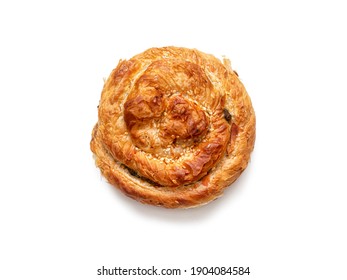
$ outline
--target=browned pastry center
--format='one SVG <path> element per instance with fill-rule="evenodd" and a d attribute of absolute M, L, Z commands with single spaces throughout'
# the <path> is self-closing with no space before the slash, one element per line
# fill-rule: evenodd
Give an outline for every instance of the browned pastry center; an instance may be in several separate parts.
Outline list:
<path fill-rule="evenodd" d="M 124 120 L 134 146 L 133 161 L 126 164 L 143 176 L 163 186 L 178 186 L 193 182 L 203 177 L 219 158 L 229 138 L 228 126 L 222 116 L 225 100 L 221 99 L 218 103 L 210 104 L 206 102 L 214 89 L 207 77 L 200 66 L 186 61 L 182 62 L 175 59 L 168 59 L 152 62 L 134 84 L 132 90 L 127 97 L 124 106 Z M 138 165 L 137 162 L 147 156 L 151 156 L 152 165 Z M 211 141 L 217 144 L 211 145 Z"/>
<path fill-rule="evenodd" d="M 142 202 L 173 208 L 178 207 L 191 207 L 205 203 L 221 195 L 223 189 L 238 177 L 247 165 L 250 153 L 253 148 L 255 135 L 255 115 L 248 96 L 243 86 L 227 62 L 223 64 L 216 58 L 198 51 L 182 48 L 168 47 L 151 49 L 126 61 L 121 61 L 111 74 L 104 87 L 99 106 L 99 120 L 94 129 L 91 148 L 96 156 L 96 162 L 107 179 L 128 195 Z"/>

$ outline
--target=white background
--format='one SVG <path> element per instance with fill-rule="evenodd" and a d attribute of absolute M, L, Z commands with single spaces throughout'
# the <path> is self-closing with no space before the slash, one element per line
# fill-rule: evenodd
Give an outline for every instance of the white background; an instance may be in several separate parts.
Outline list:
<path fill-rule="evenodd" d="M 346 231 L 347 195 L 346 164 L 347 147 L 346 118 L 347 73 L 346 8 L 341 1 L 126 1 L 0 1 L 0 161 L 1 167 L 0 186 L 0 279 L 171 279 L 159 277 L 115 277 L 97 276 L 97 269 L 103 266 L 177 268 L 189 270 L 193 266 L 249 266 L 252 274 L 234 279 L 347 279 L 347 252 Z M 257 117 L 257 137 L 251 163 L 238 181 L 218 200 L 201 208 L 186 210 L 168 210 L 140 204 L 124 196 L 104 181 L 95 165 L 89 147 L 92 129 L 97 120 L 97 109 L 103 82 L 121 58 L 128 58 L 150 47 L 167 45 L 193 47 L 220 57 L 224 54 L 231 59 L 233 68 L 237 70 L 252 99 Z M 207 277 L 194 276 L 198 279 L 227 279 L 231 277 Z M 188 273 L 172 279 L 192 279 Z"/>

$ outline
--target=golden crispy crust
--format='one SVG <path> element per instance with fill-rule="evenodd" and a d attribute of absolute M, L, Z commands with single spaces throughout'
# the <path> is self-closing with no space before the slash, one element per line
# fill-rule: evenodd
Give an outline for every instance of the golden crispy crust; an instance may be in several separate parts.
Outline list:
<path fill-rule="evenodd" d="M 228 60 L 220 61 L 213 56 L 192 49 L 173 47 L 151 48 L 129 60 L 121 60 L 104 85 L 98 111 L 98 121 L 92 132 L 91 149 L 95 155 L 96 163 L 107 180 L 130 197 L 144 203 L 171 208 L 187 208 L 205 204 L 222 195 L 224 189 L 237 179 L 248 164 L 255 139 L 255 116 L 250 99 L 236 72 L 232 71 Z"/>

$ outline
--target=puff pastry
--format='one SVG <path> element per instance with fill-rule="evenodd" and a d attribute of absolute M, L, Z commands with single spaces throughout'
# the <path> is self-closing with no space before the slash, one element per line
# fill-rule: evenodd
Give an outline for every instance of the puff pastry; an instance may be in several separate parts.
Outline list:
<path fill-rule="evenodd" d="M 224 190 L 239 177 L 248 164 L 255 140 L 255 114 L 249 97 L 236 72 L 231 69 L 230 63 L 226 58 L 222 62 L 213 56 L 194 49 L 174 47 L 150 48 L 128 60 L 121 60 L 104 84 L 98 109 L 98 121 L 92 132 L 91 149 L 95 156 L 96 164 L 106 179 L 128 196 L 143 203 L 170 208 L 188 208 L 205 204 L 221 196 Z"/>

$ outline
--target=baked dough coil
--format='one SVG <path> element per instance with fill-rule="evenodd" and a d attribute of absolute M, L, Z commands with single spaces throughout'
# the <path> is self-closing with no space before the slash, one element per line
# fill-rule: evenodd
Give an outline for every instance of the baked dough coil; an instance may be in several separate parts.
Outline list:
<path fill-rule="evenodd" d="M 232 71 L 229 61 L 224 59 L 223 63 L 215 57 L 193 49 L 172 47 L 150 49 L 128 60 L 121 60 L 104 84 L 98 109 L 98 121 L 93 130 L 91 144 L 91 149 L 95 156 L 96 163 L 108 181 L 130 197 L 144 203 L 171 208 L 187 208 L 202 205 L 222 195 L 224 189 L 237 179 L 248 164 L 255 139 L 255 114 L 249 97 L 236 72 Z"/>

